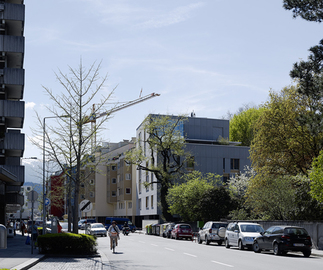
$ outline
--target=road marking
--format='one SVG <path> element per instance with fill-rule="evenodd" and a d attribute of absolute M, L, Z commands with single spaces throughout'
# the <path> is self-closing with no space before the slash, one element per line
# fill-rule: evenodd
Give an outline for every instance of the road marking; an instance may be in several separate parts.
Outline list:
<path fill-rule="evenodd" d="M 175 251 L 175 250 L 168 248 L 165 247 L 166 250 Z"/>
<path fill-rule="evenodd" d="M 146 243 L 143 241 L 138 241 L 141 243 Z"/>
<path fill-rule="evenodd" d="M 157 246 L 159 245 L 154 244 L 150 244 L 153 246 L 159 247 Z"/>
<path fill-rule="evenodd" d="M 182 254 L 187 255 L 192 257 L 196 257 L 198 256 L 187 253 L 184 253 Z"/>
<path fill-rule="evenodd" d="M 230 267 L 234 267 L 234 266 L 226 264 L 219 262 L 215 261 L 211 261 L 211 262 L 225 266 Z"/>

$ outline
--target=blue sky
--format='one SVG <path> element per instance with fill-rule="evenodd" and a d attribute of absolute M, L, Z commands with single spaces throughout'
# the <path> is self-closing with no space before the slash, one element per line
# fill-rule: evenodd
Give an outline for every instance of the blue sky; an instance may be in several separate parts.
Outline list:
<path fill-rule="evenodd" d="M 56 81 L 54 73 L 61 69 L 65 74 L 68 66 L 77 67 L 81 59 L 87 67 L 94 61 L 102 61 L 101 75 L 109 74 L 105 92 L 117 86 L 112 102 L 132 100 L 138 98 L 142 87 L 144 95 L 154 92 L 160 93 L 161 96 L 118 112 L 106 123 L 102 138 L 106 141 L 117 142 L 135 136 L 135 130 L 149 113 L 189 114 L 193 109 L 198 117 L 221 118 L 229 111 L 235 113 L 242 105 L 251 103 L 257 105 L 266 101 L 270 89 L 278 91 L 292 83 L 289 73 L 294 62 L 307 58 L 309 48 L 317 44 L 322 37 L 322 24 L 292 18 L 292 12 L 282 9 L 282 0 L 208 0 L 202 1 L 180 0 L 165 0 L 161 1 L 143 0 L 61 0 L 51 1 L 25 0 L 26 10 L 25 35 L 26 43 L 24 67 L 26 71 L 24 97 L 26 104 L 25 122 L 23 131 L 26 135 L 25 157 L 37 156 L 41 158 L 41 152 L 29 142 L 28 137 L 32 136 L 30 128 L 35 126 L 35 109 L 42 117 L 50 115 L 44 106 L 51 104 L 42 87 L 43 85 L 58 93 L 63 91 Z M 34 165 L 40 161 L 24 160 L 25 165 Z M 33 179 L 27 167 L 26 181 Z"/>

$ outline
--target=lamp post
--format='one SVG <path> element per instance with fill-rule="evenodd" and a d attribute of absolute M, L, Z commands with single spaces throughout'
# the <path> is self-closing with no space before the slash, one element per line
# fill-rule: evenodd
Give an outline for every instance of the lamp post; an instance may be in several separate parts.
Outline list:
<path fill-rule="evenodd" d="M 60 118 L 71 117 L 68 115 L 64 115 L 60 116 L 54 116 L 44 117 L 43 120 L 43 235 L 45 234 L 46 222 L 46 212 L 45 201 L 46 197 L 45 190 L 45 141 L 46 125 L 45 120 L 49 118 Z"/>

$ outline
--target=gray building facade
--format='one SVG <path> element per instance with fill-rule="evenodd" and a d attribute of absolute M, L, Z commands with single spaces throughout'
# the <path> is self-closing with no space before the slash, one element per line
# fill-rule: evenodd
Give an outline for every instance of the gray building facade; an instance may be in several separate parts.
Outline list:
<path fill-rule="evenodd" d="M 23 100 L 24 82 L 24 71 L 23 67 L 24 53 L 24 34 L 25 8 L 23 0 L 6 0 L 0 2 L 0 104 L 0 224 L 5 224 L 6 212 L 12 212 L 18 210 L 24 204 L 24 200 L 23 196 L 20 192 L 24 181 L 24 168 L 21 164 L 21 158 L 24 152 L 25 138 L 19 129 L 22 129 L 24 120 L 24 109 L 25 105 Z"/>

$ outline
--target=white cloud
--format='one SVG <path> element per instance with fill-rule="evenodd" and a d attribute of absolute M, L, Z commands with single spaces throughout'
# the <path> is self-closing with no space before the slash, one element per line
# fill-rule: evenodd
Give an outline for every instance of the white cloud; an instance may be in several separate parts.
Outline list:
<path fill-rule="evenodd" d="M 33 109 L 36 104 L 37 103 L 31 102 L 26 102 L 25 107 L 27 109 Z"/>

